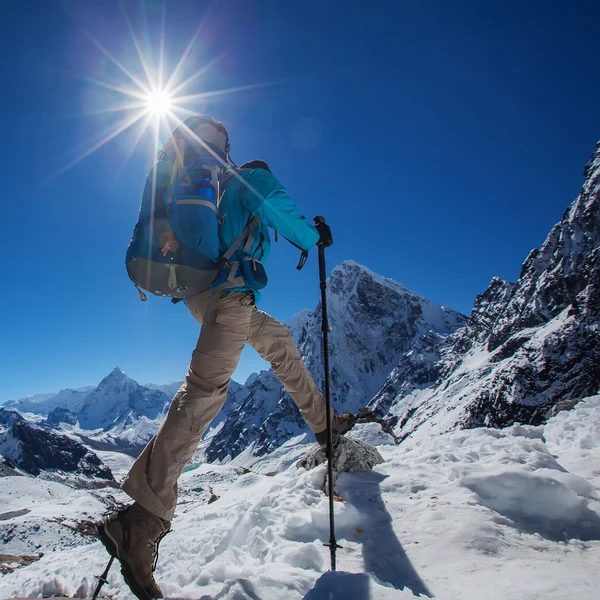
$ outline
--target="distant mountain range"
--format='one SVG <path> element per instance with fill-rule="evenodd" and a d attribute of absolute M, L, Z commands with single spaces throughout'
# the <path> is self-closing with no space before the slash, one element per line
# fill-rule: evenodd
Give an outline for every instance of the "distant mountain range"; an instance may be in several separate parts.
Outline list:
<path fill-rule="evenodd" d="M 345 261 L 333 271 L 329 279 L 329 317 L 332 330 L 330 338 L 333 403 L 337 409 L 355 411 L 367 404 L 380 388 L 403 353 L 420 348 L 428 338 L 443 339 L 466 322 L 466 316 L 423 298 L 391 280 L 379 276 L 353 261 Z M 94 448 L 103 449 L 109 447 L 130 452 L 141 449 L 158 429 L 179 383 L 141 385 L 116 368 L 97 385 L 75 390 L 62 390 L 56 394 L 43 394 L 5 403 L 5 408 L 47 417 L 42 424 L 49 428 L 78 435 Z M 272 372 L 267 371 L 251 376 L 244 387 L 232 380 L 225 408 L 213 423 L 210 443 L 204 444 L 207 460 L 224 460 L 239 453 L 252 444 L 254 452 L 263 453 L 277 447 L 291 437 L 309 431 L 298 411 Z M 319 303 L 314 311 L 305 310 L 291 318 L 287 324 L 313 377 L 319 386 L 323 386 L 321 307 Z"/>
<path fill-rule="evenodd" d="M 366 405 L 393 425 L 402 440 L 414 440 L 450 429 L 483 426 L 501 427 L 515 423 L 541 423 L 549 407 L 563 399 L 597 394 L 600 383 L 600 144 L 586 167 L 584 187 L 539 250 L 533 250 L 524 262 L 518 282 L 512 283 L 494 277 L 487 290 L 477 296 L 470 318 L 430 301 L 350 260 L 334 268 L 328 282 L 332 387 L 334 408 L 354 412 Z M 83 436 L 87 442 L 131 449 L 141 448 L 157 430 L 179 383 L 141 385 L 116 368 L 96 386 L 39 395 L 7 403 L 4 408 L 38 414 L 45 428 Z M 203 445 L 203 456 L 209 461 L 223 461 L 245 452 L 255 456 L 274 450 L 292 437 L 309 432 L 299 413 L 271 370 L 251 376 L 244 386 L 231 382 L 227 403 Z M 306 309 L 286 322 L 315 381 L 323 388 L 321 302 L 312 311 Z"/>

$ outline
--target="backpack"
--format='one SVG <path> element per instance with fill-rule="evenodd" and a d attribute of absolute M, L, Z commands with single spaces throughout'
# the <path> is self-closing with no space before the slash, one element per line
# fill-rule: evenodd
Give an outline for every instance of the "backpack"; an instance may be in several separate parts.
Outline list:
<path fill-rule="evenodd" d="M 219 207 L 226 181 L 238 173 L 228 168 L 229 144 L 227 132 L 224 127 L 209 117 L 200 115 L 186 120 L 173 131 L 160 156 L 147 175 L 138 219 L 126 256 L 126 269 L 143 302 L 148 298 L 142 289 L 155 295 L 183 299 L 213 287 L 220 289 L 246 285 L 256 289 L 266 286 L 266 276 L 253 277 L 258 272 L 264 274 L 264 268 L 258 269 L 254 258 L 244 255 L 254 242 L 254 230 L 258 225 L 258 217 L 250 217 L 247 225 L 232 245 L 223 255 L 219 256 Z M 244 242 L 243 250 L 237 249 Z"/>

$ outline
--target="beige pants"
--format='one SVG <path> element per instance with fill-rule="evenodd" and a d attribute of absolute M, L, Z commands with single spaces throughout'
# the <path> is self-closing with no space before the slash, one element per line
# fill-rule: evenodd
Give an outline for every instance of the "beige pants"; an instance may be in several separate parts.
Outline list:
<path fill-rule="evenodd" d="M 250 295 L 242 292 L 216 293 L 208 291 L 189 298 L 186 303 L 191 313 L 202 325 L 200 334 L 185 381 L 174 397 L 166 418 L 160 429 L 134 463 L 122 485 L 123 490 L 145 508 L 163 519 L 172 520 L 177 502 L 177 481 L 183 469 L 192 456 L 209 424 L 220 411 L 226 399 L 228 385 L 245 343 L 251 344 L 263 358 L 269 362 L 272 368 L 298 406 L 301 413 L 313 432 L 322 432 L 326 427 L 326 415 L 324 399 L 312 379 L 286 327 L 272 317 L 256 308 Z M 212 307 L 204 319 L 212 298 Z"/>

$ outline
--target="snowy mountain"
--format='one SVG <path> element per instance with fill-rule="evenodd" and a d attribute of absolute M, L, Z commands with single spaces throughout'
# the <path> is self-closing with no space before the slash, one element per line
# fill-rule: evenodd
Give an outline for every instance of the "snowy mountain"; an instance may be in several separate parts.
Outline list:
<path fill-rule="evenodd" d="M 336 410 L 354 412 L 366 405 L 395 424 L 400 438 L 419 438 L 459 427 L 506 426 L 516 422 L 540 424 L 548 408 L 562 399 L 595 394 L 600 386 L 600 215 L 600 146 L 586 167 L 583 189 L 539 250 L 529 253 L 516 284 L 494 278 L 486 291 L 478 295 L 469 318 L 418 296 L 394 281 L 379 276 L 353 261 L 346 261 L 332 271 L 328 285 L 331 362 L 332 398 Z M 126 445 L 132 451 L 143 446 L 157 430 L 171 398 L 165 391 L 172 392 L 178 384 L 141 386 L 117 368 L 94 388 L 85 390 L 64 390 L 55 396 L 24 399 L 15 405 L 49 415 L 48 424 L 65 423 L 101 444 Z M 257 457 L 308 431 L 303 419 L 271 371 L 252 376 L 244 387 L 231 381 L 228 402 L 206 437 L 198 457 L 221 462 L 248 450 Z M 320 302 L 314 311 L 304 310 L 286 323 L 317 385 L 323 390 L 321 311 Z"/>
<path fill-rule="evenodd" d="M 113 481 L 113 477 L 109 469 L 105 467 L 97 456 L 80 443 L 63 435 L 56 434 L 29 422 L 16 412 L 0 408 L 0 454 L 6 457 L 21 470 L 32 475 L 39 475 L 43 472 L 50 473 L 61 473 L 79 475 L 88 478 Z"/>
<path fill-rule="evenodd" d="M 5 408 L 14 409 L 22 413 L 32 413 L 45 416 L 55 408 L 65 408 L 73 412 L 80 410 L 83 399 L 89 391 L 93 389 L 93 385 L 77 389 L 67 389 L 61 390 L 57 393 L 48 393 L 32 395 L 18 400 L 7 401 L 4 405 Z"/>
<path fill-rule="evenodd" d="M 337 410 L 355 412 L 366 404 L 379 390 L 393 368 L 404 353 L 412 350 L 416 352 L 433 338 L 438 342 L 465 323 L 467 317 L 421 297 L 392 280 L 384 278 L 349 259 L 334 269 L 328 281 L 328 308 L 330 327 L 330 356 L 333 405 Z M 223 460 L 230 456 L 234 456 L 252 444 L 255 453 L 260 454 L 274 449 L 292 437 L 308 431 L 296 407 L 272 372 L 268 371 L 251 380 L 247 386 L 249 390 L 247 398 L 237 411 L 230 413 L 223 427 L 214 437 L 206 452 L 208 460 Z M 313 311 L 304 310 L 286 323 L 310 372 L 320 389 L 324 389 L 323 372 L 321 318 L 321 301 Z"/>
<path fill-rule="evenodd" d="M 78 436 L 93 449 L 105 449 L 110 447 L 134 454 L 138 453 L 158 430 L 172 398 L 171 391 L 179 389 L 181 382 L 140 385 L 118 368 L 114 368 L 97 386 L 90 386 L 77 390 L 62 390 L 56 394 L 41 394 L 10 402 L 5 405 L 26 414 L 30 420 L 43 416 L 47 419 L 37 419 L 41 425 L 58 432 L 70 432 L 71 437 Z M 228 399 L 222 412 L 213 423 L 207 435 L 211 435 L 222 423 L 230 409 L 238 404 L 248 394 L 243 386 L 232 380 L 229 387 Z"/>
<path fill-rule="evenodd" d="M 312 443 L 296 410 L 270 370 L 250 377 L 244 387 L 232 382 L 226 407 L 202 445 L 201 455 L 225 464 L 190 464 L 178 483 L 180 495 L 172 534 L 162 542 L 156 577 L 168 597 L 332 600 L 437 597 L 449 600 L 478 600 L 492 596 L 506 600 L 528 598 L 588 600 L 600 586 L 600 395 L 600 204 L 600 144 L 586 168 L 583 190 L 539 249 L 530 253 L 515 284 L 495 278 L 478 298 L 468 320 L 348 260 L 333 271 L 329 283 L 334 401 L 338 409 L 353 411 L 366 404 L 396 424 L 400 446 L 375 423 L 358 424 L 349 435 L 376 445 L 385 461 L 370 473 L 343 473 L 336 484 L 335 520 L 338 543 L 338 571 L 322 574 L 329 566 L 328 502 L 322 491 L 326 468 L 305 471 L 296 465 Z M 39 560 L 25 567 L 0 559 L 0 597 L 70 596 L 89 597 L 108 556 L 93 534 L 92 521 L 128 499 L 98 475 L 99 489 L 81 490 L 43 477 L 66 462 L 88 475 L 97 465 L 83 446 L 22 419 L 18 414 L 0 409 L 0 537 L 3 553 L 40 552 Z M 95 426 L 96 444 L 118 440 L 135 444 L 153 434 L 167 405 L 160 402 L 161 386 L 141 386 L 116 369 L 98 385 L 60 406 L 52 396 L 30 399 L 22 406 L 45 405 L 46 424 L 81 433 L 81 422 Z M 322 385 L 320 305 L 293 317 L 287 324 L 317 382 Z M 112 568 L 104 594 L 125 600 L 133 599 L 117 568 Z M 97 453 L 120 476 L 133 460 L 117 452 Z M 547 419 L 547 409 L 565 399 L 572 408 Z"/>
<path fill-rule="evenodd" d="M 311 446 L 292 440 L 273 453 L 261 457 L 241 456 L 226 465 L 205 464 L 183 474 L 179 484 L 180 496 L 172 532 L 161 543 L 155 576 L 166 597 L 280 600 L 405 600 L 430 597 L 457 600 L 503 599 L 591 600 L 600 586 L 600 472 L 600 396 L 583 399 L 572 411 L 560 413 L 543 426 L 520 426 L 453 431 L 423 440 L 421 446 L 390 444 L 373 423 L 359 426 L 351 435 L 376 443 L 385 461 L 370 473 L 342 473 L 336 486 L 339 501 L 334 502 L 337 543 L 337 571 L 329 572 L 329 549 L 323 545 L 329 540 L 328 500 L 321 490 L 325 476 L 325 466 L 307 472 L 295 465 Z M 0 536 L 3 553 L 44 553 L 39 560 L 25 567 L 13 563 L 14 572 L 0 576 L 0 597 L 91 597 L 96 581 L 109 559 L 105 550 L 87 526 L 124 498 L 119 489 L 76 490 L 60 484 L 27 477 L 8 477 L 0 488 Z M 115 564 L 101 594 L 122 600 L 134 600 Z"/>
<path fill-rule="evenodd" d="M 140 417 L 155 419 L 165 408 L 166 403 L 170 400 L 164 393 L 158 390 L 151 390 L 142 386 L 126 375 L 120 369 L 116 368 L 99 383 L 100 384 L 86 395 L 82 403 L 81 409 L 77 412 L 80 427 L 87 430 L 112 428 L 124 422 L 131 421 Z"/>
<path fill-rule="evenodd" d="M 162 392 L 166 394 L 170 398 L 172 398 L 184 382 L 180 381 L 165 384 L 147 383 L 141 385 L 151 390 L 157 390 Z"/>
<path fill-rule="evenodd" d="M 531 252 L 524 263 L 518 281 L 514 284 L 494 278 L 487 290 L 476 299 L 474 310 L 466 325 L 439 344 L 432 343 L 427 350 L 429 360 L 409 354 L 403 356 L 370 407 L 397 420 L 399 436 L 422 439 L 434 433 L 460 427 L 494 426 L 503 427 L 516 422 L 538 424 L 542 422 L 549 407 L 562 399 L 580 397 L 596 393 L 600 386 L 600 144 L 585 169 L 585 182 L 577 199 L 569 206 L 560 222 L 554 226 L 542 247 Z"/>
<path fill-rule="evenodd" d="M 47 426 L 52 427 L 57 427 L 61 425 L 61 424 L 65 424 L 74 426 L 78 423 L 78 419 L 77 415 L 68 409 L 64 407 L 56 407 L 49 412 L 46 421 Z"/>

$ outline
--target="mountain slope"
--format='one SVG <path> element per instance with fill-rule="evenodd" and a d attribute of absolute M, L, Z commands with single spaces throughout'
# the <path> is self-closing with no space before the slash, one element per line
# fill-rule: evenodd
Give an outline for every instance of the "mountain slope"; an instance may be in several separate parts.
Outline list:
<path fill-rule="evenodd" d="M 478 296 L 474 310 L 466 325 L 434 349 L 439 358 L 429 371 L 430 384 L 419 389 L 410 385 L 411 368 L 405 356 L 383 388 L 392 392 L 378 395 L 371 404 L 380 412 L 396 419 L 401 437 L 420 438 L 456 427 L 505 426 L 516 422 L 537 424 L 542 422 L 548 407 L 565 398 L 586 396 L 598 392 L 600 382 L 600 144 L 585 169 L 586 179 L 578 198 L 572 203 L 539 250 L 533 250 L 524 262 L 518 282 L 512 284 L 494 279 L 484 294 Z"/>
<path fill-rule="evenodd" d="M 62 472 L 96 479 L 113 481 L 113 477 L 109 469 L 105 467 L 97 456 L 80 443 L 68 437 L 51 432 L 27 421 L 16 412 L 0 408 L 0 455 L 6 456 L 13 463 L 24 471 L 33 475 L 39 475 L 43 472 Z"/>
<path fill-rule="evenodd" d="M 81 428 L 90 430 L 100 428 L 105 429 L 113 427 L 129 418 L 147 417 L 154 420 L 164 408 L 168 400 L 167 396 L 159 390 L 150 390 L 140 385 L 134 380 L 128 377 L 119 369 L 115 368 L 112 372 L 103 379 L 100 384 L 86 395 L 83 401 L 81 409 L 77 412 Z"/>
<path fill-rule="evenodd" d="M 463 315 L 427 300 L 408 290 L 398 283 L 380 276 L 353 261 L 346 261 L 334 269 L 328 281 L 328 307 L 330 327 L 330 357 L 333 406 L 339 411 L 355 412 L 376 394 L 403 353 L 420 348 L 432 337 L 439 341 L 462 325 L 467 320 Z M 296 407 L 272 372 L 264 372 L 250 383 L 249 395 L 236 412 L 230 413 L 223 427 L 214 437 L 206 452 L 208 460 L 223 460 L 230 456 L 234 456 L 252 444 L 255 453 L 260 454 L 274 449 L 292 437 L 308 430 Z M 321 320 L 321 306 L 320 301 L 314 311 L 305 311 L 293 317 L 287 324 L 309 371 L 320 389 L 324 389 Z"/>

